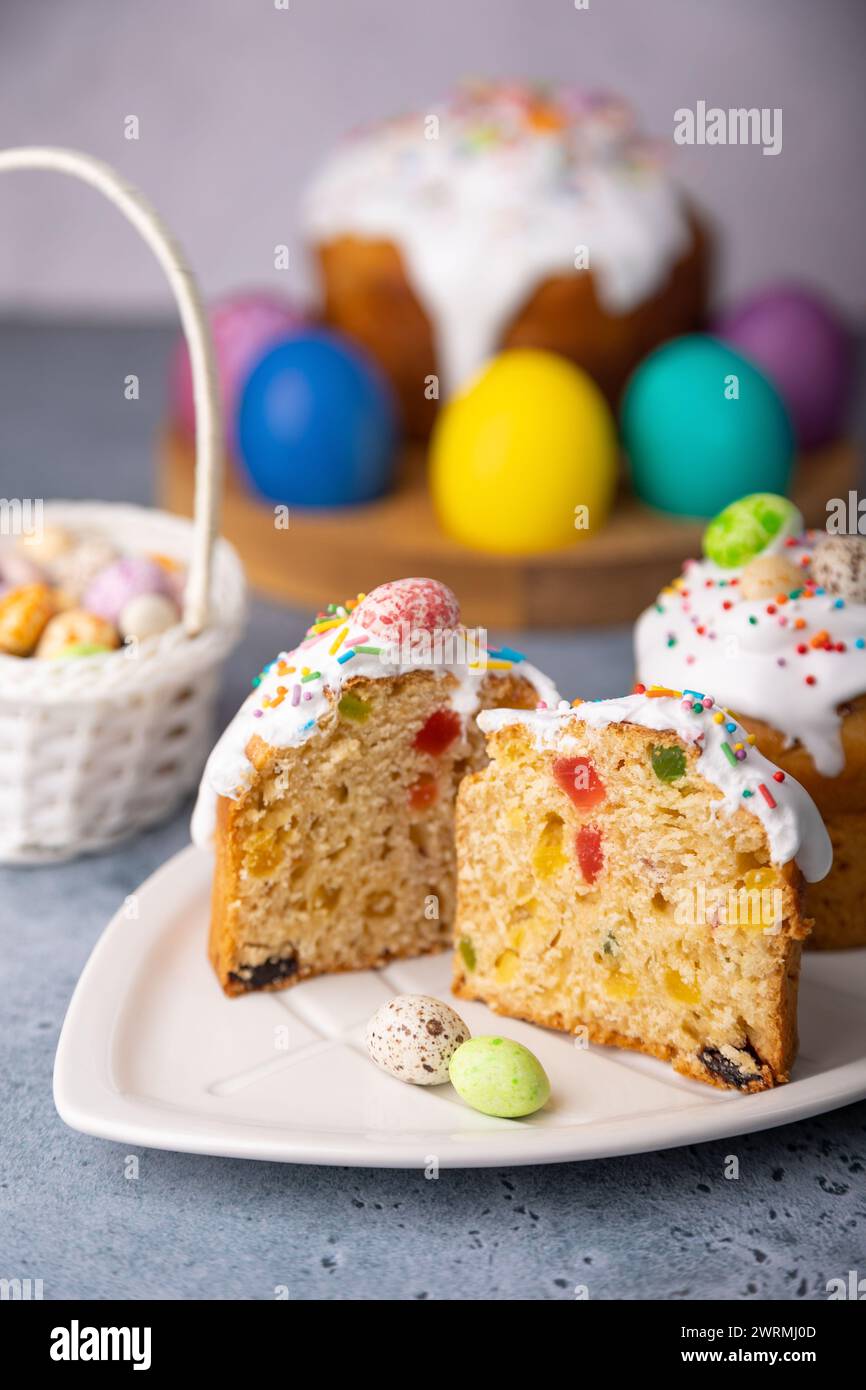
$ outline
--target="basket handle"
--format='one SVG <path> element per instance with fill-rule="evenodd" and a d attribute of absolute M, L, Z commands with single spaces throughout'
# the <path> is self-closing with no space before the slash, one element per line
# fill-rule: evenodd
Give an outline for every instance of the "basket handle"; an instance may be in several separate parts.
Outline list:
<path fill-rule="evenodd" d="M 68 149 L 36 146 L 0 150 L 0 172 L 22 170 L 53 170 L 75 177 L 95 188 L 114 204 L 138 231 L 163 268 L 175 297 L 190 356 L 196 427 L 196 470 L 192 553 L 187 580 L 183 619 L 186 632 L 192 637 L 208 624 L 213 543 L 217 527 L 222 474 L 222 422 L 213 345 L 199 290 L 190 268 L 185 263 L 180 249 L 149 202 L 107 164 L 87 154 Z"/>

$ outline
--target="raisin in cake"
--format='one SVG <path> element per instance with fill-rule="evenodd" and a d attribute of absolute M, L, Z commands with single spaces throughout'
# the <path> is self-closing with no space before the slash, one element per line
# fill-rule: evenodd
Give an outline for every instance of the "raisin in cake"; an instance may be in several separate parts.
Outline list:
<path fill-rule="evenodd" d="M 705 558 L 686 560 L 682 571 L 639 619 L 635 633 L 637 677 L 710 689 L 756 737 L 760 750 L 806 787 L 822 812 L 834 849 L 834 865 L 826 880 L 807 889 L 806 910 L 815 922 L 808 946 L 822 948 L 866 946 L 866 725 L 866 537 L 811 532 L 788 500 L 764 493 L 732 504 L 707 528 Z M 777 527 L 763 536 L 757 522 Z"/>
<path fill-rule="evenodd" d="M 830 869 L 831 847 L 818 811 L 806 792 L 759 753 L 739 726 L 705 696 L 641 688 L 632 697 L 535 712 L 497 710 L 479 715 L 492 762 L 462 783 L 457 810 L 458 894 L 454 993 L 487 1002 L 496 1012 L 571 1031 L 585 1029 L 588 1040 L 640 1050 L 671 1062 L 678 1071 L 714 1085 L 756 1091 L 786 1081 L 796 1052 L 796 1005 L 801 943 L 811 925 L 802 912 L 802 879 L 817 880 Z"/>
<path fill-rule="evenodd" d="M 530 709 L 559 699 L 550 683 L 515 651 L 487 652 L 482 631 L 461 628 L 456 598 L 445 586 L 424 578 L 388 584 L 319 615 L 298 650 L 283 654 L 267 668 L 209 758 L 193 822 L 193 840 L 216 848 L 209 954 L 226 993 L 281 988 L 320 973 L 377 966 L 389 960 L 441 949 L 450 942 L 454 907 L 454 797 L 462 775 L 487 760 L 475 717 L 478 710 L 507 704 Z"/>

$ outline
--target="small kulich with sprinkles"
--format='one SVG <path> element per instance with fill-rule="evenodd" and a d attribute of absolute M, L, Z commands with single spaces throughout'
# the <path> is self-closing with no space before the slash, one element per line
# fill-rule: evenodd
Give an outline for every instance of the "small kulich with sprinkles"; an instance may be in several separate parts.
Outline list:
<path fill-rule="evenodd" d="M 784 497 L 757 493 L 728 506 L 706 529 L 703 558 L 686 560 L 682 572 L 638 620 L 635 637 L 637 679 L 707 689 L 740 720 L 764 754 L 806 787 L 822 812 L 834 849 L 834 866 L 827 878 L 807 889 L 806 910 L 815 923 L 807 945 L 822 948 L 866 946 L 866 636 L 866 537 L 808 531 L 795 507 Z"/>
<path fill-rule="evenodd" d="M 672 1063 L 678 1072 L 715 1086 L 756 1092 L 787 1081 L 797 1051 L 797 994 L 801 945 L 810 928 L 802 906 L 804 879 L 817 880 L 829 870 L 832 849 L 819 813 L 806 791 L 761 756 L 743 728 L 702 691 L 638 686 L 632 696 L 531 712 L 492 710 L 478 716 L 492 761 L 461 784 L 457 809 L 458 895 L 454 991 L 460 997 L 485 1001 L 495 1012 L 575 1033 L 580 1040 L 635 1049 Z"/>
<path fill-rule="evenodd" d="M 315 974 L 379 966 L 393 959 L 439 950 L 450 943 L 454 906 L 454 799 L 461 776 L 485 761 L 484 742 L 474 719 L 479 710 L 500 705 L 530 708 L 559 701 L 553 685 L 515 650 L 487 648 L 483 631 L 462 628 L 457 601 L 449 589 L 434 580 L 414 578 L 386 584 L 319 613 L 298 649 L 280 654 L 255 680 L 253 691 L 217 744 L 207 764 L 193 819 L 193 841 L 216 849 L 209 955 L 227 994 L 284 988 Z"/>

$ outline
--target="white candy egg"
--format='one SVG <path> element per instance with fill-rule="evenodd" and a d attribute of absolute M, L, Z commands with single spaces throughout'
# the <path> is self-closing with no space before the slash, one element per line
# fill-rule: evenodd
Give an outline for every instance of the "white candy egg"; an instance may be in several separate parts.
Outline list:
<path fill-rule="evenodd" d="M 178 607 L 171 599 L 161 594 L 148 593 L 139 595 L 129 600 L 122 609 L 119 619 L 119 628 L 125 639 L 143 640 L 163 632 L 176 624 L 180 616 Z"/>
<path fill-rule="evenodd" d="M 373 1062 L 393 1076 L 410 1084 L 437 1085 L 448 1081 L 449 1062 L 457 1048 L 470 1037 L 469 1028 L 452 1007 L 429 995 L 400 995 L 382 1006 L 372 1017 L 366 1028 L 365 1042 L 368 1053 Z"/>
<path fill-rule="evenodd" d="M 59 526 L 46 525 L 32 535 L 22 536 L 18 542 L 22 552 L 38 565 L 46 566 L 74 545 L 74 539 L 71 533 Z"/>
<path fill-rule="evenodd" d="M 75 544 L 50 559 L 49 569 L 52 580 L 73 600 L 77 602 L 92 579 L 117 558 L 117 550 L 105 537 L 88 535 L 79 537 Z"/>

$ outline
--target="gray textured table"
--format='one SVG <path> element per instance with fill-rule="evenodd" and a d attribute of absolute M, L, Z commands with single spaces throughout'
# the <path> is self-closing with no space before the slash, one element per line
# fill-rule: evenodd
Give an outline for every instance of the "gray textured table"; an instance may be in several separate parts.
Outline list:
<path fill-rule="evenodd" d="M 50 1091 L 53 1056 L 66 1004 L 88 954 L 120 900 L 188 839 L 188 807 L 169 823 L 106 855 L 50 869 L 0 869 L 0 1126 L 0 1277 L 42 1278 L 45 1298 L 270 1298 L 279 1284 L 294 1298 L 571 1299 L 579 1283 L 596 1299 L 822 1299 L 827 1279 L 866 1268 L 866 1103 L 764 1134 L 657 1154 L 578 1165 L 444 1173 L 434 1182 L 414 1172 L 296 1167 L 141 1151 L 138 1181 L 123 1176 L 127 1148 L 72 1133 L 56 1116 Z M 163 330 L 5 327 L 0 333 L 0 496 L 88 496 L 147 501 L 152 495 L 152 441 L 161 413 L 169 334 Z M 568 689 L 590 696 L 619 693 L 631 679 L 628 633 L 513 638 Z M 302 616 L 258 603 L 245 641 L 230 666 L 221 710 L 226 721 L 264 660 L 301 634 Z M 140 402 L 124 401 L 123 378 L 130 371 L 141 377 Z M 724 1160 L 732 1152 L 740 1158 L 739 1180 L 724 1179 Z"/>

